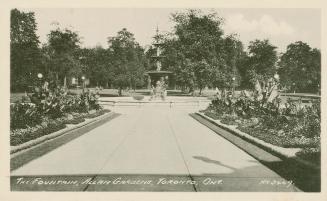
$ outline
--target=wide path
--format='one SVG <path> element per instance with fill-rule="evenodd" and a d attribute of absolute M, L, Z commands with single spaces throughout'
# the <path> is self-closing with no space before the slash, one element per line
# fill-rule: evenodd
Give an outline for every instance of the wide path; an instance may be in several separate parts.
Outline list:
<path fill-rule="evenodd" d="M 249 155 L 192 118 L 188 114 L 193 109 L 181 108 L 174 108 L 155 106 L 147 106 L 143 107 L 128 107 L 114 108 L 122 115 L 93 130 L 88 133 L 17 169 L 10 174 L 17 177 L 13 178 L 14 189 L 27 188 L 21 181 L 30 180 L 31 189 L 36 190 L 31 183 L 37 177 L 39 190 L 76 190 L 105 191 L 244 191 L 297 191 L 297 189 L 271 170 L 266 167 Z M 45 185 L 46 181 L 57 181 L 59 180 L 79 181 L 73 185 L 67 184 L 61 184 Z"/>

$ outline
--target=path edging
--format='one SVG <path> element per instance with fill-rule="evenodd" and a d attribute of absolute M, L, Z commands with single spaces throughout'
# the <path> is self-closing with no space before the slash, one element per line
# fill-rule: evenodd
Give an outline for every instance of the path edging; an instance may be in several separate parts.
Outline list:
<path fill-rule="evenodd" d="M 195 114 L 200 116 L 206 120 L 214 124 L 219 127 L 228 131 L 248 141 L 249 142 L 254 144 L 274 154 L 286 159 L 291 159 L 301 164 L 309 167 L 315 169 L 321 169 L 318 165 L 311 163 L 296 156 L 296 152 L 297 153 L 303 149 L 299 148 L 285 148 L 274 145 L 271 144 L 263 141 L 237 129 L 236 126 L 223 124 L 219 121 L 207 116 L 204 114 L 199 112 L 195 112 Z"/>
<path fill-rule="evenodd" d="M 115 113 L 111 111 L 110 112 L 91 119 L 87 118 L 85 118 L 85 121 L 75 125 L 76 124 L 68 124 L 66 125 L 67 127 L 53 133 L 46 135 L 43 136 L 15 146 L 11 146 L 10 149 L 10 154 L 13 154 L 26 149 L 31 148 L 39 144 L 52 139 L 56 138 L 69 132 L 92 123 L 94 123 L 108 117 L 113 115 Z"/>

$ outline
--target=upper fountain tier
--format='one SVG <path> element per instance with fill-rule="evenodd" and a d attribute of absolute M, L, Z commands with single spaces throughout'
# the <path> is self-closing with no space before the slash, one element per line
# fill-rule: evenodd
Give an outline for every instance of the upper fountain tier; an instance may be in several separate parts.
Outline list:
<path fill-rule="evenodd" d="M 161 62 L 161 58 L 162 58 L 166 57 L 161 55 L 162 51 L 161 47 L 163 43 L 162 43 L 160 39 L 161 39 L 161 35 L 160 37 L 158 26 L 157 25 L 156 34 L 154 37 L 155 41 L 154 40 L 153 46 L 155 47 L 156 51 L 156 55 L 150 56 L 155 59 L 156 71 L 158 72 L 156 73 L 161 72 L 161 66 L 162 68 Z M 163 72 L 164 74 L 171 73 L 167 71 L 165 71 L 167 72 Z M 151 71 L 147 73 L 149 74 L 153 73 L 153 71 L 151 72 Z"/>
<path fill-rule="evenodd" d="M 160 70 L 162 69 L 162 65 L 161 61 L 165 56 L 161 56 L 162 50 L 161 48 L 163 44 L 161 41 L 161 35 L 160 37 L 158 26 L 156 30 L 156 35 L 152 38 L 154 38 L 154 41 L 153 46 L 155 47 L 156 53 L 155 55 L 151 56 L 152 57 L 155 64 L 156 69 L 148 71 L 146 73 L 149 77 L 150 78 L 150 82 L 152 82 L 152 84 L 156 84 L 154 83 L 164 77 L 166 77 L 172 73 L 173 72 Z"/>

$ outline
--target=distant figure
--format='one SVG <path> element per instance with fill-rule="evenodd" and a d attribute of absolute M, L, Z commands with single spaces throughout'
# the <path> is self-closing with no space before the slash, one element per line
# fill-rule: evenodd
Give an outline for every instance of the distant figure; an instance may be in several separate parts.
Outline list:
<path fill-rule="evenodd" d="M 45 91 L 49 91 L 49 83 L 46 81 L 45 81 L 42 87 L 43 90 Z"/>
<path fill-rule="evenodd" d="M 155 91 L 155 89 L 153 85 L 151 85 L 151 94 L 154 95 Z"/>

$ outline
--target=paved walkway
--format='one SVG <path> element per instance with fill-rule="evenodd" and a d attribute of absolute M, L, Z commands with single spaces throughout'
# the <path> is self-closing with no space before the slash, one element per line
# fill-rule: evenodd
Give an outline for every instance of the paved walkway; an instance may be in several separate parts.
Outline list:
<path fill-rule="evenodd" d="M 17 177 L 24 176 L 21 181 L 39 177 L 43 180 L 56 180 L 66 178 L 74 178 L 80 182 L 70 187 L 59 185 L 54 190 L 74 190 L 117 191 L 122 190 L 127 191 L 140 190 L 151 191 L 289 191 L 298 190 L 274 172 L 263 165 L 246 153 L 195 120 L 188 115 L 192 108 L 173 108 L 156 106 L 144 107 L 128 107 L 114 108 L 122 115 L 78 138 L 41 157 L 36 159 L 12 172 L 12 176 L 19 176 L 12 179 L 12 184 L 18 184 L 14 188 L 19 189 Z M 51 189 L 50 185 L 43 185 L 44 190 Z M 135 184 L 136 180 L 140 183 Z"/>

